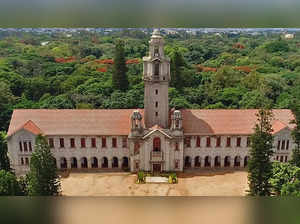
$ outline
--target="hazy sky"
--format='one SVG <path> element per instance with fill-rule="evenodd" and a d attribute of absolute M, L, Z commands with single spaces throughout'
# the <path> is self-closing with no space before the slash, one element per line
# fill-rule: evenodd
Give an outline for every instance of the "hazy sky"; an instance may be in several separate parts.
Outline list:
<path fill-rule="evenodd" d="M 29 27 L 62 26 L 66 27 L 75 26 L 105 26 L 124 27 L 157 26 L 182 27 L 289 27 L 300 27 L 300 0 L 163 0 L 62 0 L 0 0 L 0 27 Z"/>

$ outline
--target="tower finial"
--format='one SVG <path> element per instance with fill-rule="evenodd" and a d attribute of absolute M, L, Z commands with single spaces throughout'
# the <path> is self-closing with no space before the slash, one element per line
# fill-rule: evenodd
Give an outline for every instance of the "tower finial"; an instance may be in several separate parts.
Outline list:
<path fill-rule="evenodd" d="M 156 27 L 153 31 L 152 36 L 160 36 L 160 30 L 157 28 Z"/>

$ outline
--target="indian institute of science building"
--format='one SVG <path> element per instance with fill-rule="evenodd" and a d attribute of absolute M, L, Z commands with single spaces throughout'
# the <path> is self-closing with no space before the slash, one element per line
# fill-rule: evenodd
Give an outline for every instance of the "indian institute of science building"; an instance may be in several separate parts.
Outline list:
<path fill-rule="evenodd" d="M 144 109 L 103 109 L 85 110 L 63 109 L 22 109 L 14 110 L 7 135 L 8 149 L 12 167 L 17 174 L 25 174 L 29 169 L 30 157 L 34 150 L 35 138 L 39 133 L 46 136 L 57 165 L 58 169 L 129 170 L 134 173 L 139 170 L 150 171 L 182 171 L 186 169 L 200 169 L 218 167 L 245 167 L 248 161 L 250 136 L 257 121 L 256 114 L 259 110 L 251 109 L 216 109 L 212 110 L 200 109 L 193 109 L 173 110 L 169 108 L 168 99 L 168 88 L 171 77 L 170 70 L 170 59 L 164 55 L 164 41 L 158 30 L 154 30 L 149 43 L 149 55 L 143 58 L 144 100 Z M 292 149 L 294 145 L 291 136 L 293 114 L 289 109 L 273 110 L 274 116 L 273 122 L 274 152 L 272 159 L 286 163 L 291 157 Z"/>

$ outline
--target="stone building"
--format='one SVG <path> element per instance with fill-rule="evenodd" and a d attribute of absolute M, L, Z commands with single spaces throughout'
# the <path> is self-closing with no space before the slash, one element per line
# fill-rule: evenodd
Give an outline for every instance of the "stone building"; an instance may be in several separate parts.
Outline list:
<path fill-rule="evenodd" d="M 22 109 L 14 110 L 7 135 L 9 155 L 11 163 L 17 174 L 22 174 L 28 172 L 31 155 L 34 149 L 36 135 L 41 134 L 47 137 L 51 151 L 56 159 L 57 168 L 62 169 L 129 170 L 133 172 L 140 170 L 159 172 L 160 171 L 182 171 L 186 169 L 208 169 L 214 167 L 245 167 L 248 161 L 250 137 L 257 119 L 255 114 L 259 111 L 254 109 L 240 110 L 227 110 L 223 109 L 209 110 L 198 109 L 194 110 L 187 109 L 179 110 L 170 109 L 168 102 L 168 87 L 171 79 L 169 58 L 164 55 L 164 41 L 158 30 L 155 30 L 149 42 L 149 55 L 143 58 L 144 68 L 143 77 L 145 86 L 144 109 L 82 110 Z M 274 116 L 273 124 L 274 144 L 274 155 L 272 159 L 287 162 L 291 157 L 291 153 L 294 146 L 291 136 L 291 130 L 293 126 L 289 123 L 293 118 L 291 111 L 285 109 L 273 110 Z"/>

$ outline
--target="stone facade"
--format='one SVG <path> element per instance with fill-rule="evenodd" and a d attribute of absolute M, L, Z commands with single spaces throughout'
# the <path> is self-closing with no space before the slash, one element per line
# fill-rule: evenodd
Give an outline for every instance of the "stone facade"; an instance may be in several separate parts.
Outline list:
<path fill-rule="evenodd" d="M 30 158 L 34 148 L 36 134 L 44 134 L 48 139 L 50 147 L 59 169 L 65 169 L 124 170 L 135 172 L 139 170 L 158 172 L 165 171 L 182 171 L 186 169 L 197 169 L 217 167 L 246 167 L 249 156 L 249 138 L 255 122 L 254 110 L 242 111 L 218 110 L 218 116 L 212 115 L 212 111 L 205 110 L 199 111 L 169 110 L 168 97 L 168 89 L 171 78 L 170 73 L 170 59 L 164 55 L 164 42 L 157 29 L 153 34 L 150 41 L 149 55 L 143 58 L 144 63 L 145 101 L 145 110 L 120 110 L 116 111 L 108 110 L 58 110 L 14 111 L 8 133 L 8 147 L 12 168 L 19 174 L 25 174 L 29 169 Z M 278 117 L 274 134 L 274 154 L 273 159 L 283 162 L 290 160 L 294 144 L 291 137 L 291 128 L 289 124 L 290 110 L 276 111 Z M 240 128 L 238 133 L 226 124 L 245 126 Z M 234 132 L 228 135 L 224 133 Z"/>

